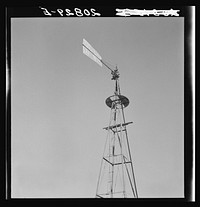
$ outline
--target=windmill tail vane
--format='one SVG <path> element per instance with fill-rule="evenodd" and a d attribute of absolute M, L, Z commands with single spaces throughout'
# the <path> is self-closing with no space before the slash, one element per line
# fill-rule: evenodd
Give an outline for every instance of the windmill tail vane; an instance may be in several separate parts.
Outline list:
<path fill-rule="evenodd" d="M 112 76 L 112 80 L 117 80 L 119 77 L 119 72 L 117 68 L 117 66 L 114 70 L 109 67 L 102 59 L 102 58 L 98 52 L 84 39 L 83 40 L 83 44 L 82 42 L 83 48 L 83 54 L 84 54 L 94 61 L 95 62 L 102 67 L 103 65 L 108 69 L 111 71 Z"/>

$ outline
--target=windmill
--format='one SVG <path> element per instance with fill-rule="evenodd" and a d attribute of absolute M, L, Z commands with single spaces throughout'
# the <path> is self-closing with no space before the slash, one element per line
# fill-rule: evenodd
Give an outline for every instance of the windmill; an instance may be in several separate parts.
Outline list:
<path fill-rule="evenodd" d="M 108 66 L 96 50 L 83 38 L 83 53 L 86 55 L 102 67 L 103 65 L 111 71 L 112 76 L 111 80 L 115 81 L 115 90 L 113 95 L 107 98 L 105 102 L 107 106 L 111 109 L 110 115 L 109 126 L 102 128 L 107 131 L 107 136 L 100 168 L 97 185 L 96 193 L 95 198 L 125 198 L 129 197 L 138 198 L 135 175 L 134 176 L 134 171 L 127 131 L 127 126 L 134 122 L 126 122 L 125 119 L 124 109 L 129 105 L 129 99 L 121 94 L 120 90 L 119 79 L 119 72 L 117 67 L 114 69 Z"/>

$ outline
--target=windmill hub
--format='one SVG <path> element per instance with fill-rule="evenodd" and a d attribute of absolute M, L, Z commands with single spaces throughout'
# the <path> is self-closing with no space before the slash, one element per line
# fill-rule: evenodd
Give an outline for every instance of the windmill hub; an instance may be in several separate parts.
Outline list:
<path fill-rule="evenodd" d="M 112 71 L 111 70 L 112 78 L 111 80 L 117 80 L 119 77 L 119 73 L 118 69 L 116 69 Z"/>

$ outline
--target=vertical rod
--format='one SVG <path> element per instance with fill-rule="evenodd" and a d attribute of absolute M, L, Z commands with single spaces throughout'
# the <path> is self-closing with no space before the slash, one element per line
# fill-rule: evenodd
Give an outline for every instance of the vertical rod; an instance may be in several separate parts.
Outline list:
<path fill-rule="evenodd" d="M 123 194 L 125 198 L 126 196 L 125 184 L 124 173 L 124 166 L 125 164 L 123 152 L 123 146 L 122 142 L 123 142 L 122 138 L 123 140 L 122 135 L 123 137 L 122 132 L 122 125 L 121 120 L 122 122 L 121 117 L 121 113 L 119 108 L 118 111 L 119 109 L 120 121 L 121 124 L 120 129 L 120 134 L 117 129 L 117 133 L 116 131 L 119 143 L 121 154 L 122 171 L 122 175 L 123 189 Z"/>
<path fill-rule="evenodd" d="M 123 192 L 125 198 L 126 196 L 125 186 L 124 171 L 124 167 L 125 163 L 123 157 L 124 159 L 123 150 L 123 146 L 121 142 L 120 144 L 121 152 L 121 156 L 122 168 L 122 172 L 123 176 L 122 174 L 123 178 Z M 122 126 L 121 124 L 120 131 L 120 138 L 123 139 L 122 136 Z M 121 113 L 119 114 L 121 115 Z M 121 118 L 121 116 L 119 117 Z"/>
<path fill-rule="evenodd" d="M 120 93 L 119 80 L 117 78 L 115 81 L 115 93 L 116 95 L 120 95 Z"/>
<path fill-rule="evenodd" d="M 112 164 L 113 162 L 112 169 L 112 173 L 111 188 L 111 198 L 113 198 L 113 192 L 114 188 L 113 190 L 114 182 L 114 155 L 115 151 L 114 153 L 115 149 L 115 134 L 113 131 L 113 136 L 114 134 L 113 138 L 112 153 Z M 116 114 L 117 110 L 116 112 L 117 108 L 115 103 L 114 108 L 114 125 L 116 125 L 116 118 L 117 120 Z"/>
<path fill-rule="evenodd" d="M 112 182 L 111 182 L 111 198 L 113 198 L 113 186 L 114 186 L 114 143 L 113 143 L 113 147 L 112 147 L 112 162 L 113 164 L 112 164 Z M 114 142 L 114 141 L 113 141 Z"/>
<path fill-rule="evenodd" d="M 119 96 L 121 94 L 119 84 L 119 80 L 117 78 L 117 83 Z"/>

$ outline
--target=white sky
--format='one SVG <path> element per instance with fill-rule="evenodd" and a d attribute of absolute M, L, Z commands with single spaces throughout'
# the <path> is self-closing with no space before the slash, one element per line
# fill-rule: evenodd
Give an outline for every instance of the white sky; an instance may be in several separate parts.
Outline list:
<path fill-rule="evenodd" d="M 102 68 L 82 53 L 82 39 L 84 38 L 99 52 L 103 59 L 118 67 L 120 72 L 120 81 L 121 93 L 129 98 L 130 104 L 125 110 L 126 121 L 135 122 L 127 127 L 138 192 L 140 198 L 177 197 L 184 197 L 184 159 L 183 108 L 184 34 L 184 17 L 128 18 L 120 17 L 117 18 L 14 18 L 11 22 L 11 64 L 12 68 L 11 81 L 12 86 L 11 105 L 11 118 L 12 187 L 12 197 L 67 197 L 95 197 L 97 181 L 104 144 L 106 140 L 106 132 L 102 128 L 108 125 L 110 109 L 105 105 L 105 99 L 114 93 L 114 83 L 111 79 L 110 73 L 106 68 Z"/>

